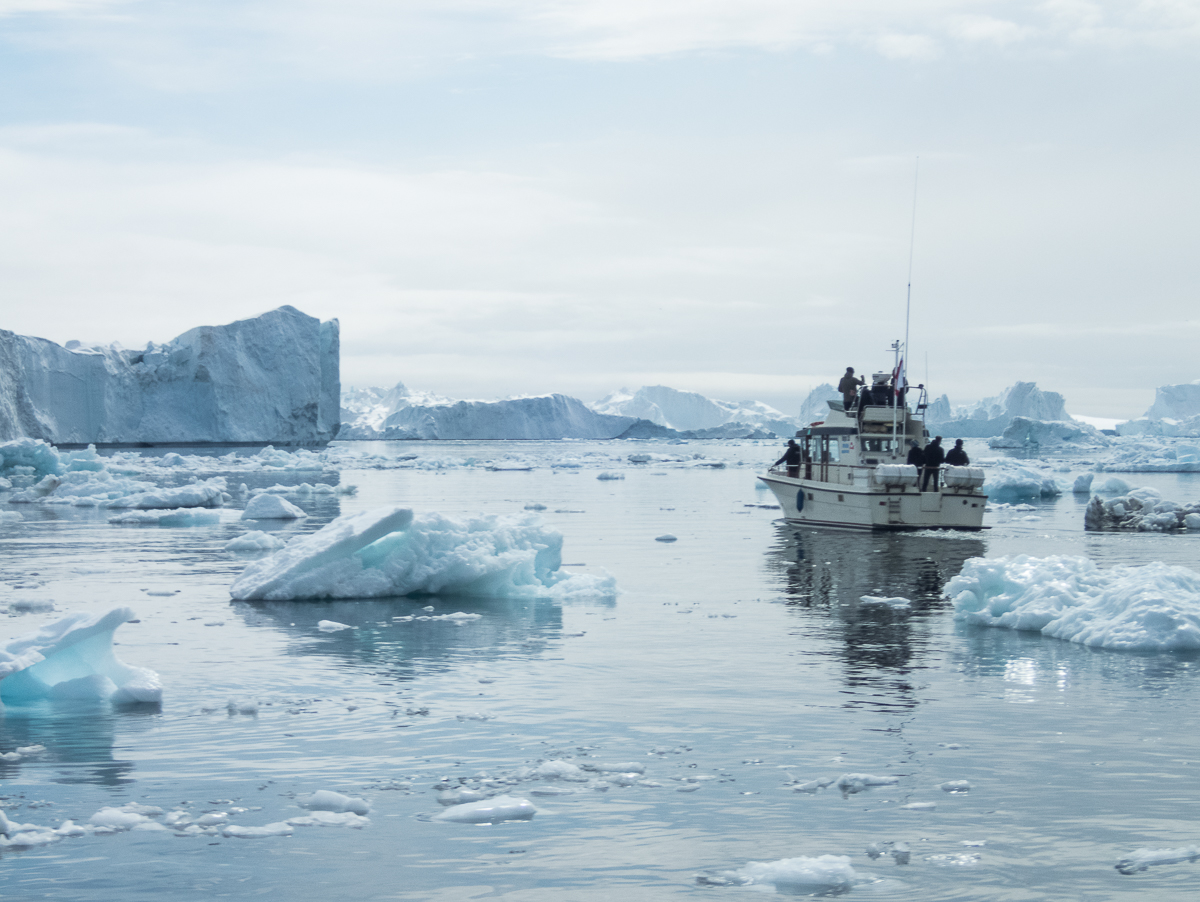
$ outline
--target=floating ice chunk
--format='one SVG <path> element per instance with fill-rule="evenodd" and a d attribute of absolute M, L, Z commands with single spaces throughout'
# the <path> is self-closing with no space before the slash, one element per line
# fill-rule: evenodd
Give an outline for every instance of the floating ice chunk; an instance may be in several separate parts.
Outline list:
<path fill-rule="evenodd" d="M 336 632 L 348 629 L 354 629 L 355 627 L 339 622 L 328 620 L 322 620 L 318 622 L 317 629 L 322 632 Z"/>
<path fill-rule="evenodd" d="M 283 547 L 286 543 L 282 540 L 268 533 L 256 530 L 252 530 L 231 540 L 224 545 L 224 550 L 230 552 L 271 552 L 276 551 Z"/>
<path fill-rule="evenodd" d="M 1131 489 L 1129 483 L 1119 477 L 1111 476 L 1098 485 L 1092 485 L 1092 491 L 1098 494 L 1117 495 L 1123 495 L 1128 493 Z"/>
<path fill-rule="evenodd" d="M 44 441 L 28 437 L 0 443 L 0 472 L 7 473 L 17 468 L 28 468 L 30 476 L 40 477 L 62 473 L 65 469 L 56 448 Z"/>
<path fill-rule="evenodd" d="M 257 700 L 249 699 L 236 700 L 231 699 L 226 704 L 227 713 L 232 716 L 236 714 L 252 716 L 257 715 L 259 711 L 259 704 Z"/>
<path fill-rule="evenodd" d="M 1055 478 L 1024 467 L 1009 471 L 996 471 L 989 473 L 987 484 L 982 489 L 992 502 L 1013 502 L 1033 498 L 1059 496 L 1062 492 L 1062 487 Z"/>
<path fill-rule="evenodd" d="M 832 778 L 824 778 L 805 782 L 794 786 L 793 791 L 810 793 L 814 793 L 827 787 L 837 782 Z"/>
<path fill-rule="evenodd" d="M 938 785 L 943 792 L 950 793 L 964 793 L 970 791 L 972 787 L 968 780 L 953 780 L 951 781 L 946 781 Z"/>
<path fill-rule="evenodd" d="M 297 800 L 300 807 L 313 811 L 332 812 L 337 813 L 350 812 L 357 815 L 364 816 L 370 812 L 370 805 L 363 799 L 349 796 L 330 790 L 319 790 L 304 798 Z"/>
<path fill-rule="evenodd" d="M 599 480 L 606 481 L 622 480 L 625 478 L 624 474 L 608 471 L 603 471 L 595 477 Z"/>
<path fill-rule="evenodd" d="M 581 766 L 584 770 L 603 773 L 615 773 L 644 774 L 646 769 L 645 765 L 639 762 L 620 762 L 616 763 L 596 762 L 586 762 Z"/>
<path fill-rule="evenodd" d="M 656 537 L 654 541 L 665 543 L 672 543 L 677 541 L 677 537 L 672 534 L 667 533 Z"/>
<path fill-rule="evenodd" d="M 196 507 L 214 508 L 223 506 L 226 485 L 224 477 L 214 477 L 205 481 L 174 488 L 166 488 L 134 494 L 107 502 L 106 507 L 121 509 L 170 509 Z"/>
<path fill-rule="evenodd" d="M 261 519 L 298 519 L 307 517 L 306 513 L 295 505 L 278 495 L 270 494 L 259 494 L 248 502 L 241 518 L 242 520 Z"/>
<path fill-rule="evenodd" d="M 1129 856 L 1118 861 L 1115 866 L 1118 871 L 1123 874 L 1131 874 L 1143 871 L 1154 865 L 1173 864 L 1197 861 L 1200 857 L 1200 848 L 1194 846 L 1170 849 L 1138 849 Z"/>
<path fill-rule="evenodd" d="M 371 823 L 369 818 L 350 812 L 317 811 L 310 815 L 293 817 L 288 819 L 287 823 L 293 826 L 318 826 L 322 827 L 341 826 L 357 828 L 361 828 Z"/>
<path fill-rule="evenodd" d="M 901 810 L 923 811 L 934 810 L 937 808 L 937 803 L 933 802 L 913 802 L 899 806 Z"/>
<path fill-rule="evenodd" d="M 45 828 L 38 828 L 31 825 L 24 825 L 25 828 L 34 827 L 30 829 L 22 829 L 9 836 L 0 836 L 0 846 L 11 848 L 30 848 L 47 845 L 57 841 L 63 837 L 55 831 Z"/>
<path fill-rule="evenodd" d="M 465 803 L 451 807 L 434 816 L 432 820 L 472 824 L 495 824 L 507 821 L 532 819 L 538 811 L 528 799 L 502 795 L 484 801 Z"/>
<path fill-rule="evenodd" d="M 890 853 L 897 865 L 906 865 L 910 863 L 911 857 L 911 851 L 907 844 L 900 842 L 894 844 Z"/>
<path fill-rule="evenodd" d="M 282 551 L 249 565 L 229 590 L 237 600 L 391 596 L 418 593 L 447 593 L 484 596 L 527 596 L 614 595 L 613 578 L 560 572 L 562 535 L 533 515 L 479 516 L 461 520 L 430 513 L 414 517 L 412 510 L 397 507 L 379 509 L 340 517 L 316 533 L 292 540 Z"/>
<path fill-rule="evenodd" d="M 1103 571 L 1085 557 L 1059 556 L 1037 558 L 1021 555 L 990 559 L 972 558 L 965 563 L 962 571 L 947 584 L 945 594 L 954 601 L 957 621 L 1020 630 L 1038 630 L 1045 635 L 1097 647 L 1134 650 L 1175 650 L 1200 648 L 1200 575 L 1189 569 L 1158 562 L 1139 567 L 1118 566 Z"/>
<path fill-rule="evenodd" d="M 104 807 L 91 816 L 88 822 L 93 825 L 122 831 L 130 829 L 149 820 L 148 816 L 124 808 Z"/>
<path fill-rule="evenodd" d="M 702 885 L 725 886 L 770 886 L 783 893 L 848 892 L 859 880 L 847 856 L 823 855 L 813 858 L 803 856 L 768 862 L 750 862 L 742 868 L 698 877 L 697 882 Z"/>
<path fill-rule="evenodd" d="M 556 759 L 544 762 L 537 767 L 534 772 L 536 776 L 545 779 L 559 779 L 578 782 L 586 782 L 588 778 L 581 768 L 571 762 Z"/>
<path fill-rule="evenodd" d="M 899 778 L 894 776 L 880 776 L 858 773 L 848 773 L 840 776 L 836 782 L 837 787 L 845 794 L 852 794 L 860 792 L 868 788 L 880 786 L 899 784 Z"/>
<path fill-rule="evenodd" d="M 543 511 L 547 509 L 546 505 L 539 503 L 532 503 L 524 505 L 524 509 L 530 511 Z"/>
<path fill-rule="evenodd" d="M 108 523 L 116 525 L 154 525 L 170 527 L 212 525 L 220 523 L 221 518 L 220 513 L 214 510 L 198 508 L 178 508 L 165 510 L 137 510 L 109 518 Z"/>
<path fill-rule="evenodd" d="M 906 609 L 911 608 L 912 603 L 909 599 L 901 597 L 893 597 L 861 596 L 860 602 L 867 605 L 879 605 L 886 606 L 896 609 Z"/>
<path fill-rule="evenodd" d="M 130 608 L 117 608 L 103 615 L 69 614 L 58 620 L 42 626 L 39 630 L 11 641 L 0 652 L 0 700 L 10 703 L 23 702 L 40 698 L 109 698 L 118 703 L 143 702 L 161 702 L 162 687 L 157 674 L 147 669 L 126 665 L 115 657 L 112 646 L 113 632 L 122 624 L 136 618 Z"/>
<path fill-rule="evenodd" d="M 197 818 L 195 822 L 198 826 L 207 827 L 222 825 L 228 822 L 229 816 L 227 812 L 219 811 L 217 812 L 209 812 L 204 814 Z"/>
<path fill-rule="evenodd" d="M 229 825 L 223 828 L 221 835 L 228 838 L 263 838 L 281 836 L 290 836 L 294 831 L 292 826 L 283 822 L 277 822 L 257 827 L 247 827 L 236 825 Z"/>
<path fill-rule="evenodd" d="M 1082 494 L 1086 495 L 1091 493 L 1091 488 L 1094 478 L 1094 474 L 1089 473 L 1078 476 L 1074 481 L 1072 489 L 1073 494 Z"/>

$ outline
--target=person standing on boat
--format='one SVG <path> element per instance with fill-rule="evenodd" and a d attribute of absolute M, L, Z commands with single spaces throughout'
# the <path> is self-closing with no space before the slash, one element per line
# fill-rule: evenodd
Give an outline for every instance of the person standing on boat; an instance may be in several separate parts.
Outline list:
<path fill-rule="evenodd" d="M 919 479 L 925 460 L 924 452 L 917 441 L 909 439 L 910 450 L 909 450 L 906 463 L 917 468 Z"/>
<path fill-rule="evenodd" d="M 945 451 L 941 446 L 942 436 L 937 436 L 924 448 L 924 468 L 921 485 L 921 491 L 925 492 L 931 477 L 934 491 L 938 491 L 939 481 L 939 469 L 945 458 Z"/>
<path fill-rule="evenodd" d="M 787 476 L 791 478 L 798 478 L 799 474 L 799 467 L 801 459 L 801 451 L 794 439 L 789 439 L 785 453 L 774 465 L 775 467 L 786 462 L 787 472 Z"/>
<path fill-rule="evenodd" d="M 853 367 L 847 367 L 846 372 L 840 381 L 837 390 L 843 394 L 844 410 L 849 411 L 852 407 L 859 387 L 865 384 L 865 380 L 856 377 L 855 372 Z"/>
<path fill-rule="evenodd" d="M 956 440 L 954 448 L 947 452 L 945 458 L 945 464 L 949 466 L 969 466 L 969 458 L 963 447 L 963 439 Z"/>

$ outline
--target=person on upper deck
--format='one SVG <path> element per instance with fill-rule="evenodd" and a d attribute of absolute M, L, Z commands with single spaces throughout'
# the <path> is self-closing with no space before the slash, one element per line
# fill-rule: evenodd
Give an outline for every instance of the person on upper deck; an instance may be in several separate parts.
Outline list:
<path fill-rule="evenodd" d="M 945 458 L 945 464 L 953 466 L 969 466 L 970 463 L 969 458 L 963 447 L 963 439 L 956 440 L 954 448 L 947 452 Z"/>
<path fill-rule="evenodd" d="M 939 481 L 939 469 L 945 458 L 945 451 L 941 446 L 942 436 L 936 436 L 924 449 L 924 468 L 921 485 L 921 491 L 924 492 L 932 476 L 933 491 L 938 491 Z"/>
<path fill-rule="evenodd" d="M 784 455 L 773 465 L 776 466 L 786 463 L 788 477 L 793 478 L 798 478 L 799 474 L 799 467 L 801 459 L 801 452 L 800 448 L 794 439 L 789 439 Z"/>
<path fill-rule="evenodd" d="M 840 381 L 837 390 L 843 394 L 844 410 L 849 411 L 852 407 L 859 387 L 865 385 L 865 380 L 856 377 L 855 372 L 853 367 L 847 367 L 846 372 Z"/>

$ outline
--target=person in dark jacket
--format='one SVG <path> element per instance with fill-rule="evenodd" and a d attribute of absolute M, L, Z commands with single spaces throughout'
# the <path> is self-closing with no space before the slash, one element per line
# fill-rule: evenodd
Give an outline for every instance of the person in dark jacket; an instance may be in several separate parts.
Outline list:
<path fill-rule="evenodd" d="M 924 470 L 921 483 L 921 491 L 924 493 L 932 476 L 933 491 L 938 491 L 939 481 L 939 469 L 945 458 L 945 452 L 941 446 L 942 436 L 937 436 L 924 448 Z"/>
<path fill-rule="evenodd" d="M 909 440 L 910 448 L 907 458 L 907 464 L 914 466 L 918 469 L 918 476 L 925 462 L 924 453 L 917 441 L 913 440 Z"/>
<path fill-rule="evenodd" d="M 963 439 L 956 440 L 954 448 L 947 452 L 945 458 L 945 464 L 952 466 L 969 466 L 969 458 L 963 447 Z"/>
<path fill-rule="evenodd" d="M 787 476 L 793 478 L 798 478 L 799 474 L 799 467 L 801 459 L 801 452 L 799 447 L 795 441 L 790 439 L 784 454 L 774 465 L 775 467 L 786 462 L 787 472 Z"/>
<path fill-rule="evenodd" d="M 838 390 L 843 396 L 844 410 L 849 411 L 852 407 L 859 387 L 865 385 L 865 380 L 856 377 L 855 372 L 853 367 L 847 367 L 846 372 L 840 381 L 838 386 Z"/>

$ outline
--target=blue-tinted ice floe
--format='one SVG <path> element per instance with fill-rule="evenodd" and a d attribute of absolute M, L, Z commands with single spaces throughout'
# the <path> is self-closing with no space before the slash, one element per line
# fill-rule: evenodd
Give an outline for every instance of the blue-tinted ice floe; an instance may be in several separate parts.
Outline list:
<path fill-rule="evenodd" d="M 127 665 L 115 657 L 112 645 L 113 633 L 120 625 L 136 618 L 130 608 L 118 608 L 101 615 L 74 613 L 43 626 L 37 631 L 10 641 L 0 651 L 0 702 L 18 704 L 46 698 L 67 699 L 109 699 L 118 703 L 156 703 L 162 700 L 162 687 L 158 675 L 153 670 Z"/>
<path fill-rule="evenodd" d="M 827 893 L 848 891 L 856 884 L 862 882 L 852 867 L 848 856 L 822 855 L 817 857 L 802 856 L 767 862 L 749 862 L 742 868 L 699 876 L 696 883 L 708 886 L 751 886 L 774 889 L 786 893 Z"/>
<path fill-rule="evenodd" d="M 992 559 L 974 558 L 967 561 L 960 574 L 947 583 L 945 592 L 955 605 L 957 620 L 966 623 L 1038 631 L 1045 635 L 1090 646 L 1126 650 L 1179 650 L 1200 648 L 1200 574 L 1186 568 L 1157 562 L 1142 566 L 1117 566 L 1103 571 L 1088 558 L 1071 556 L 1034 557 L 1019 555 Z"/>
<path fill-rule="evenodd" d="M 563 535 L 534 515 L 501 516 L 483 515 L 459 519 L 432 513 L 415 514 L 409 508 L 389 507 L 340 517 L 314 534 L 293 540 L 276 554 L 250 564 L 229 590 L 235 600 L 279 600 L 400 596 L 421 593 L 484 596 L 530 596 L 557 597 L 616 594 L 613 578 L 560 572 Z"/>

